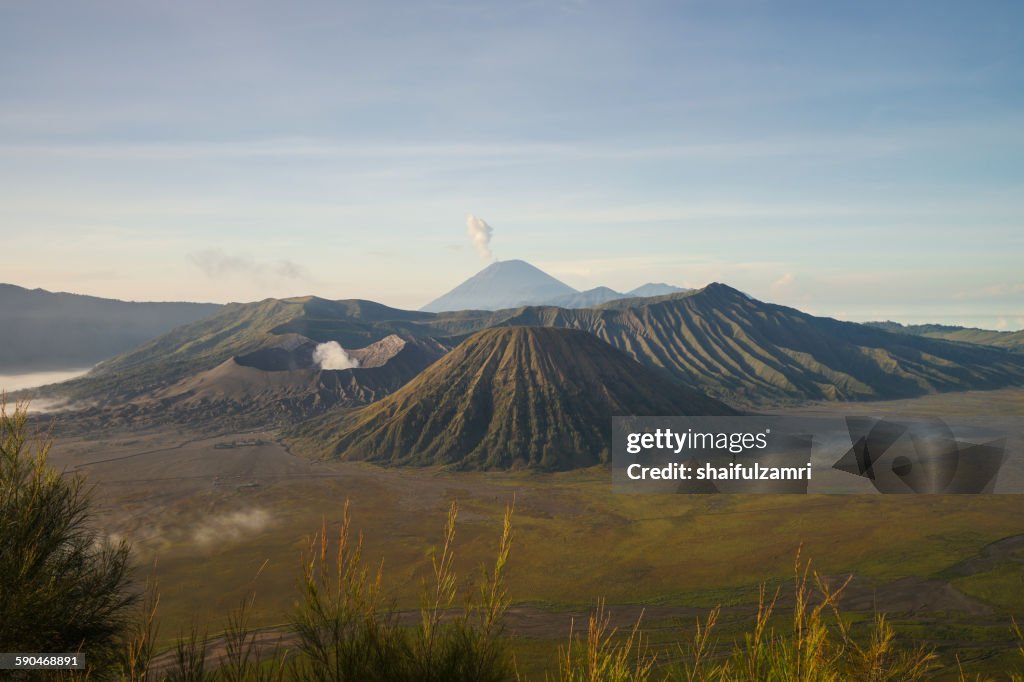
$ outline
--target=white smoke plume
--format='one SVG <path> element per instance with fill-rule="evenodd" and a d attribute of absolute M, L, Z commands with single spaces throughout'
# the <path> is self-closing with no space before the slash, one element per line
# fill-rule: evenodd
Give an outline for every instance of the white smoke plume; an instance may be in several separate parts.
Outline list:
<path fill-rule="evenodd" d="M 340 370 L 359 367 L 359 360 L 348 355 L 338 342 L 334 341 L 329 342 L 318 344 L 314 350 L 313 357 L 314 362 L 318 364 L 322 370 Z"/>
<path fill-rule="evenodd" d="M 478 251 L 483 259 L 488 260 L 494 259 L 490 246 L 490 241 L 493 234 L 493 228 L 485 221 L 472 214 L 468 214 L 466 222 L 467 224 L 467 232 L 475 247 Z"/>
<path fill-rule="evenodd" d="M 252 535 L 261 531 L 272 524 L 272 518 L 267 511 L 257 508 L 220 515 L 208 519 L 194 530 L 193 539 L 198 545 L 207 546 L 245 539 Z"/>

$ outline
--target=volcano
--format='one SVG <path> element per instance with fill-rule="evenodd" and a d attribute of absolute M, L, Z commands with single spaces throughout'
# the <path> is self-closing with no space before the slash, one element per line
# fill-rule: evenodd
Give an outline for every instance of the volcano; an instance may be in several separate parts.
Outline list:
<path fill-rule="evenodd" d="M 606 462 L 609 457 L 612 415 L 736 415 L 732 408 L 642 365 L 591 334 L 577 330 L 527 327 L 492 328 L 473 335 L 398 391 L 380 401 L 354 411 L 331 411 L 292 430 L 291 435 L 307 453 L 393 465 L 447 465 L 460 469 L 504 469 L 531 467 L 547 470 L 564 470 Z"/>
<path fill-rule="evenodd" d="M 421 310 L 431 312 L 463 310 L 495 310 L 545 302 L 562 297 L 572 297 L 580 292 L 523 260 L 508 260 L 493 263 L 455 288 L 424 306 Z"/>

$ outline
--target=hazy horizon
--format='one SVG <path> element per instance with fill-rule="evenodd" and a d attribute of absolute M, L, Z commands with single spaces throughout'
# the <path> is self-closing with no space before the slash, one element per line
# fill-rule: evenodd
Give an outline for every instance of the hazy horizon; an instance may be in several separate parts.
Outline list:
<path fill-rule="evenodd" d="M 998 327 L 994 326 L 986 327 L 971 321 L 971 316 L 967 316 L 960 321 L 948 322 L 937 322 L 933 317 L 906 317 L 898 319 L 889 317 L 865 315 L 859 318 L 813 311 L 802 307 L 801 311 L 822 317 L 830 317 L 846 321 L 861 322 L 898 322 L 905 325 L 924 324 L 945 324 L 955 326 L 970 327 L 1000 331 L 1017 331 L 1023 327 Z M 225 304 L 232 303 L 252 303 L 262 299 L 231 301 L 233 300 L 217 301 L 185 301 L 178 299 L 160 299 L 156 300 L 148 299 L 121 298 L 116 300 L 128 302 L 159 303 L 180 303 L 184 302 Z M 311 293 L 269 298 L 301 298 L 307 296 L 316 296 L 320 298 L 329 298 L 310 291 Z M 636 285 L 622 289 L 617 289 L 620 293 L 624 293 L 639 286 L 653 282 L 641 282 Z M 67 294 L 92 295 L 84 292 L 52 291 L 50 293 L 63 293 Z M 381 303 L 385 302 L 371 297 L 359 297 L 365 300 L 371 300 Z M 495 259 L 486 266 L 482 267 L 481 271 L 490 265 L 502 261 Z M 689 288 L 698 289 L 714 282 L 707 283 Z M 18 373 L 9 375 L 0 375 L 0 379 L 4 376 L 23 376 L 23 374 Z M 410 310 L 419 310 L 421 306 L 403 308 Z M 769 299 L 759 299 L 769 303 L 779 303 Z M 22 286 L 11 282 L 0 282 L 0 284 L 13 284 L 17 286 Z M 356 297 L 346 297 L 332 300 L 342 300 Z M 25 372 L 25 377 L 37 372 Z M 658 282 L 666 284 L 674 284 L 671 282 Z M 397 305 L 392 307 L 404 309 Z M 730 282 L 719 282 L 728 285 Z M 88 369 L 75 371 L 84 372 Z"/>
<path fill-rule="evenodd" d="M 301 295 L 367 299 L 414 310 L 476 273 L 492 258 L 526 260 L 581 291 L 601 285 L 624 291 L 653 280 L 693 288 L 718 280 L 765 300 L 840 319 L 946 323 L 1005 330 L 1024 329 L 1024 53 L 1018 35 L 1024 7 L 1014 2 L 905 4 L 640 3 L 623 6 L 581 0 L 550 3 L 194 3 L 57 3 L 48 0 L 5 7 L 0 55 L 12 67 L 0 73 L 0 280 L 21 286 L 131 300 L 247 301 Z M 466 229 L 469 213 L 490 227 Z"/>

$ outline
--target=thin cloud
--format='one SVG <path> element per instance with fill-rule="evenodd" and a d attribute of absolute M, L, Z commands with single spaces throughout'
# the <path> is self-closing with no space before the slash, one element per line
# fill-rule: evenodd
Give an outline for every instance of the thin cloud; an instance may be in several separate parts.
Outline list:
<path fill-rule="evenodd" d="M 795 275 L 790 272 L 786 272 L 772 283 L 770 286 L 770 290 L 774 293 L 778 293 L 787 291 L 791 289 L 796 279 Z"/>
<path fill-rule="evenodd" d="M 533 163 L 646 160 L 724 161 L 757 158 L 850 158 L 875 157 L 925 148 L 946 148 L 953 142 L 961 146 L 1002 141 L 1019 142 L 1020 116 L 1011 116 L 982 125 L 975 123 L 891 128 L 873 134 L 829 133 L 775 135 L 760 134 L 738 139 L 722 139 L 699 142 L 652 143 L 643 139 L 627 139 L 573 143 L 523 142 L 519 144 L 466 142 L 457 140 L 437 143 L 396 144 L 384 142 L 350 143 L 322 137 L 282 137 L 258 138 L 236 142 L 108 143 L 25 142 L 0 145 L 0 157 L 20 158 L 63 157 L 95 160 L 104 159 L 142 160 L 289 159 L 383 160 L 414 159 L 495 161 L 503 163 Z"/>
<path fill-rule="evenodd" d="M 956 300 L 993 299 L 1016 297 L 1024 294 L 1024 283 L 1000 283 L 994 285 L 968 290 L 959 291 L 952 296 Z"/>
<path fill-rule="evenodd" d="M 297 264 L 287 259 L 281 259 L 271 262 L 260 262 L 247 255 L 230 254 L 220 249 L 212 249 L 190 253 L 187 257 L 190 263 L 198 268 L 210 279 L 220 279 L 237 276 L 263 281 L 274 279 L 297 280 L 307 278 L 304 270 Z"/>

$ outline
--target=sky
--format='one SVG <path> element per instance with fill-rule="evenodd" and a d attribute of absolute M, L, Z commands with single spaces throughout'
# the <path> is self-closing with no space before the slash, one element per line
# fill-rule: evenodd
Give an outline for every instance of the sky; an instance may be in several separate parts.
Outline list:
<path fill-rule="evenodd" d="M 604 284 L 624 291 L 649 281 L 695 287 L 719 280 L 766 300 L 841 319 L 940 322 L 1003 329 L 1024 329 L 1024 2 L 612 2 L 565 1 L 263 2 L 0 0 L 0 282 L 132 300 L 242 301 L 310 294 L 331 298 L 365 298 L 416 309 L 489 264 L 466 232 L 468 213 L 490 224 L 492 258 L 525 259 L 580 290 Z"/>

